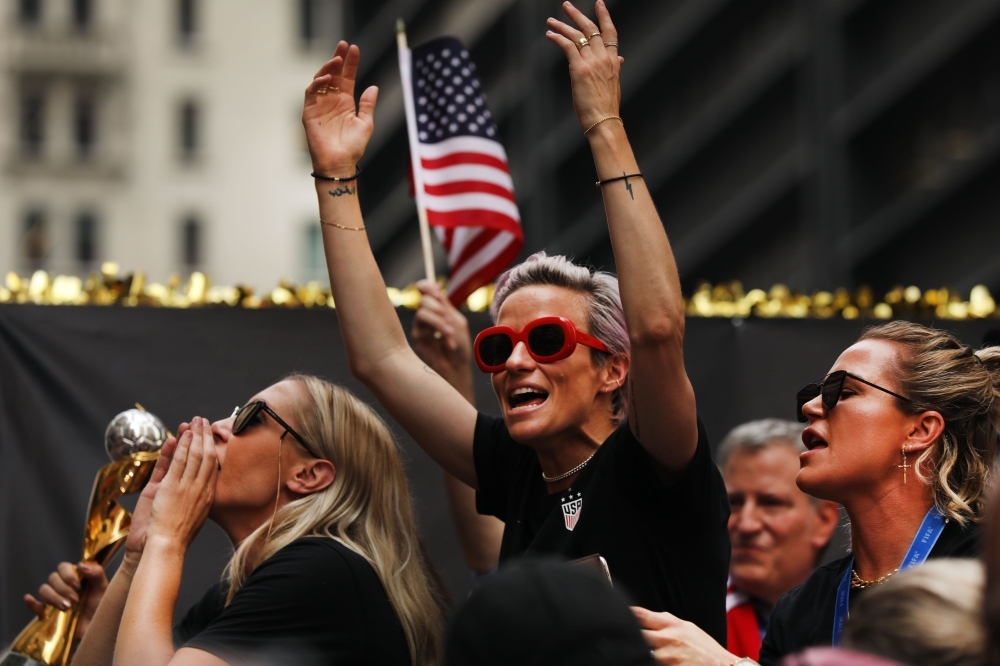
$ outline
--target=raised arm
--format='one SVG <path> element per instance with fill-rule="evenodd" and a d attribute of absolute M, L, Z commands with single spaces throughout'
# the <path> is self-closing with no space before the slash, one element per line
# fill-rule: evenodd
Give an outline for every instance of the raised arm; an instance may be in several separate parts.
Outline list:
<path fill-rule="evenodd" d="M 340 326 L 352 373 L 361 380 L 419 445 L 445 469 L 470 486 L 477 487 L 471 448 L 477 412 L 454 388 L 416 357 L 408 344 L 369 245 L 357 196 L 358 180 L 338 181 L 315 179 L 328 268 Z M 303 117 L 314 173 L 330 178 L 353 176 L 373 131 L 373 116 L 378 90 L 373 86 L 364 91 L 355 110 L 355 81 L 360 54 L 358 48 L 341 41 L 332 60 L 324 65 L 306 90 Z"/>
<path fill-rule="evenodd" d="M 601 186 L 631 345 L 629 423 L 635 437 L 672 475 L 681 472 L 692 459 L 697 445 L 698 433 L 694 393 L 683 364 L 684 306 L 676 264 L 663 226 L 643 178 L 637 176 L 619 179 Z M 617 33 L 603 0 L 595 3 L 599 27 L 567 1 L 562 7 L 577 27 L 549 18 L 547 37 L 561 48 L 568 59 L 574 104 L 580 125 L 591 145 L 598 179 L 603 180 L 641 173 L 619 116 L 620 95 L 619 74 L 623 59 L 618 56 Z"/>

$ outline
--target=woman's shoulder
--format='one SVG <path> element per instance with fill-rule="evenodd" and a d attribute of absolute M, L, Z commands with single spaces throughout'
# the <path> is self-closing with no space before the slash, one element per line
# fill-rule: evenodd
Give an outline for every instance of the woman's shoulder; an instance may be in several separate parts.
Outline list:
<path fill-rule="evenodd" d="M 839 582 L 850 565 L 851 557 L 844 557 L 816 568 L 805 582 L 789 591 L 778 600 L 772 611 L 760 655 L 760 663 L 766 666 L 779 664 L 785 655 L 795 653 L 810 646 L 828 644 L 833 622 L 833 607 Z"/>
<path fill-rule="evenodd" d="M 851 556 L 849 555 L 817 567 L 803 583 L 793 588 L 779 599 L 774 611 L 780 607 L 793 608 L 801 601 L 811 605 L 815 603 L 818 596 L 825 594 L 835 595 L 838 586 L 844 574 L 850 566 Z"/>
<path fill-rule="evenodd" d="M 302 578 L 314 581 L 330 582 L 336 580 L 350 579 L 354 581 L 365 580 L 376 575 L 369 562 L 361 555 L 338 540 L 330 537 L 303 537 L 288 544 L 257 567 L 250 578 L 276 576 Z"/>
<path fill-rule="evenodd" d="M 981 549 L 981 527 L 979 523 L 971 521 L 963 525 L 950 519 L 930 554 L 931 558 L 944 557 L 967 558 L 979 557 Z"/>

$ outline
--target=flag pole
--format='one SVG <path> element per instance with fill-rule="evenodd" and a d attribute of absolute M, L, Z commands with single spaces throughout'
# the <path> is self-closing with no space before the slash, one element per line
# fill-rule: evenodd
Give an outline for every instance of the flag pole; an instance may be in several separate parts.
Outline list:
<path fill-rule="evenodd" d="M 412 86 L 410 53 L 403 19 L 398 17 L 396 26 L 400 68 L 404 98 L 404 108 L 405 112 L 415 195 L 426 278 L 432 282 L 436 281 L 431 235 L 427 215 L 423 200 L 423 181 L 419 153 L 419 142 L 417 134 Z"/>

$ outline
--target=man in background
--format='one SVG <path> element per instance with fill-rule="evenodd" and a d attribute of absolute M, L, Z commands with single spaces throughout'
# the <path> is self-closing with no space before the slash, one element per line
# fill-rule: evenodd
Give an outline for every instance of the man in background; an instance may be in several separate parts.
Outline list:
<path fill-rule="evenodd" d="M 818 564 L 840 517 L 837 503 L 811 498 L 796 486 L 800 453 L 806 450 L 801 441 L 802 425 L 777 419 L 763 419 L 742 424 L 733 429 L 720 444 L 716 458 L 724 479 L 731 507 L 728 526 L 732 549 L 729 592 L 727 598 L 727 646 L 721 646 L 696 626 L 666 613 L 654 613 L 641 609 L 634 609 L 659 664 L 729 665 L 742 656 L 757 660 L 772 607 L 783 594 L 804 581 Z"/>
<path fill-rule="evenodd" d="M 802 425 L 793 422 L 776 419 L 763 419 L 742 424 L 731 431 L 720 445 L 716 458 L 723 475 L 731 507 L 729 530 L 732 547 L 729 594 L 727 600 L 728 651 L 740 657 L 757 658 L 771 608 L 784 593 L 803 582 L 818 564 L 838 522 L 839 507 L 833 502 L 813 498 L 800 491 L 795 481 L 799 468 L 799 454 L 806 450 L 801 441 Z"/>

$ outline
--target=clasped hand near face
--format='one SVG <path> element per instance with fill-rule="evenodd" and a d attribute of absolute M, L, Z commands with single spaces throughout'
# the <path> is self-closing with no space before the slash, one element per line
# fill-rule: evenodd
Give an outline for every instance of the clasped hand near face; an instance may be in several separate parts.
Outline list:
<path fill-rule="evenodd" d="M 141 493 L 132 517 L 121 568 L 131 575 L 135 573 L 151 527 L 153 533 L 169 538 L 178 538 L 177 543 L 188 545 L 203 523 L 214 492 L 215 476 L 207 466 L 213 464 L 217 471 L 218 465 L 210 426 L 206 420 L 196 418 L 191 424 L 183 423 L 178 430 L 178 436 L 169 438 L 161 449 L 154 471 Z M 60 562 L 44 584 L 39 587 L 37 598 L 29 593 L 24 596 L 25 605 L 42 619 L 49 605 L 66 611 L 82 599 L 84 603 L 74 637 L 79 640 L 85 633 L 108 587 L 108 581 L 104 568 L 96 562 L 81 562 L 76 565 L 69 562 Z M 173 462 L 178 452 L 182 457 L 176 466 Z M 157 502 L 162 486 L 165 495 Z M 153 526 L 154 504 L 156 521 Z"/>
<path fill-rule="evenodd" d="M 149 521 L 145 529 L 145 543 L 155 540 L 186 549 L 200 530 L 208 516 L 215 493 L 215 487 L 220 467 L 210 421 L 201 417 L 194 417 L 189 428 L 179 435 L 168 469 L 156 488 L 152 490 L 153 496 L 149 511 Z"/>

